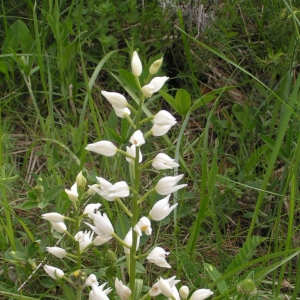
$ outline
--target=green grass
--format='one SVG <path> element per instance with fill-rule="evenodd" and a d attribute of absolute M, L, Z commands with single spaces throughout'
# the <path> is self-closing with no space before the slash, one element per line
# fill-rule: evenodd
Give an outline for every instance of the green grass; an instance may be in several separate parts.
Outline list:
<path fill-rule="evenodd" d="M 115 3 L 90 1 L 52 1 L 35 4 L 30 1 L 2 3 L 0 78 L 2 93 L 0 108 L 1 115 L 0 182 L 0 294 L 3 299 L 67 299 L 68 288 L 56 288 L 56 283 L 45 274 L 42 268 L 35 270 L 41 261 L 61 267 L 69 274 L 75 270 L 75 263 L 68 264 L 48 254 L 45 248 L 56 243 L 47 225 L 40 219 L 41 214 L 53 211 L 73 215 L 72 204 L 63 190 L 72 186 L 77 175 L 81 169 L 91 185 L 97 175 L 115 182 L 132 175 L 120 158 L 107 158 L 88 154 L 84 149 L 87 144 L 103 139 L 111 140 L 125 149 L 131 132 L 127 123 L 117 118 L 100 94 L 100 90 L 113 90 L 132 96 L 132 103 L 138 102 L 133 84 L 126 75 L 130 65 L 130 53 L 138 48 L 144 67 L 164 53 L 164 64 L 158 76 L 171 76 L 166 89 L 152 98 L 143 108 L 144 116 L 152 116 L 159 108 L 170 110 L 175 116 L 179 124 L 171 133 L 145 145 L 145 157 L 150 158 L 163 148 L 181 164 L 174 174 L 185 174 L 187 189 L 174 194 L 172 202 L 178 202 L 177 210 L 168 220 L 155 226 L 151 244 L 144 243 L 142 250 L 158 244 L 169 248 L 171 253 L 169 261 L 173 267 L 171 272 L 145 264 L 144 286 L 152 286 L 160 276 L 169 277 L 175 275 L 192 289 L 203 287 L 213 289 L 215 299 L 239 297 L 236 286 L 245 278 L 253 279 L 258 290 L 257 298 L 285 296 L 299 298 L 300 281 L 298 256 L 299 222 L 299 89 L 300 81 L 297 71 L 299 60 L 299 15 L 296 1 L 229 1 L 220 5 L 203 2 L 205 10 L 215 14 L 208 27 L 196 38 L 197 28 L 190 30 L 185 12 L 166 6 L 164 14 L 157 1 L 145 1 L 144 9 L 132 0 L 128 6 L 121 1 Z M 101 282 L 112 281 L 105 269 L 110 267 L 121 276 L 119 268 L 108 263 L 104 255 L 111 246 L 106 244 L 89 253 L 84 265 L 89 274 L 95 271 Z M 92 200 L 102 202 L 109 217 L 118 216 L 117 226 L 121 237 L 125 236 L 128 221 L 116 205 L 111 205 L 98 196 L 93 196 Z M 147 189 L 155 176 L 150 173 L 142 181 Z M 144 207 L 145 211 L 159 198 L 151 195 Z M 286 292 L 281 288 L 285 279 L 291 286 Z M 113 244 L 117 254 L 122 256 L 124 252 Z M 65 248 L 72 247 L 68 241 L 62 241 Z M 17 289 L 26 282 L 20 293 Z"/>

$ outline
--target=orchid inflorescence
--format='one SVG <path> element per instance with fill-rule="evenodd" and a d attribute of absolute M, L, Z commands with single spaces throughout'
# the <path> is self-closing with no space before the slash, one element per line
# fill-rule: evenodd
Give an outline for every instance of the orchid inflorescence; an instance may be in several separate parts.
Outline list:
<path fill-rule="evenodd" d="M 81 257 L 89 248 L 102 245 L 113 239 L 123 248 L 126 256 L 129 279 L 129 287 L 116 277 L 115 280 L 115 292 L 121 300 L 134 299 L 144 299 L 162 294 L 169 299 L 180 299 L 201 300 L 210 296 L 214 293 L 207 289 L 198 289 L 190 295 L 189 288 L 184 285 L 177 291 L 176 284 L 181 281 L 174 277 L 167 279 L 160 278 L 144 295 L 138 294 L 136 287 L 136 262 L 141 258 L 162 268 L 172 268 L 166 259 L 170 253 L 158 246 L 152 247 L 150 251 L 138 256 L 136 253 L 139 248 L 140 237 L 144 234 L 152 235 L 151 221 L 160 221 L 166 218 L 176 207 L 177 203 L 170 206 L 169 202 L 172 193 L 183 188 L 188 184 L 178 184 L 184 175 L 166 176 L 158 180 L 152 189 L 142 193 L 141 176 L 141 172 L 150 165 L 158 171 L 165 170 L 171 170 L 180 166 L 170 157 L 164 153 L 158 153 L 153 160 L 143 163 L 143 156 L 141 148 L 150 136 L 161 136 L 167 133 L 172 126 L 176 124 L 176 120 L 167 110 L 162 110 L 151 117 L 141 120 L 142 110 L 144 101 L 160 90 L 169 78 L 165 76 L 152 78 L 160 69 L 163 59 L 156 60 L 150 67 L 146 84 L 142 87 L 139 79 L 143 70 L 142 64 L 136 51 L 134 51 L 131 62 L 132 73 L 135 79 L 140 95 L 139 109 L 134 109 L 123 95 L 115 92 L 102 91 L 101 93 L 111 104 L 117 116 L 121 118 L 126 118 L 132 126 L 134 131 L 129 139 L 130 145 L 126 147 L 126 151 L 119 149 L 112 141 L 103 140 L 87 145 L 85 149 L 92 152 L 108 157 L 112 157 L 118 154 L 124 156 L 133 172 L 133 183 L 129 184 L 125 181 L 118 181 L 113 183 L 101 177 L 96 177 L 97 183 L 87 187 L 87 181 L 81 171 L 76 178 L 76 181 L 70 190 L 65 190 L 69 198 L 74 204 L 76 214 L 74 219 L 55 212 L 42 214 L 42 218 L 50 222 L 53 230 L 59 233 L 63 233 L 76 244 L 76 254 L 68 252 L 60 247 L 46 247 L 47 251 L 58 258 L 68 258 L 77 261 L 77 271 L 73 272 L 73 277 L 80 277 L 84 282 L 83 286 L 90 287 L 89 300 L 96 300 L 109 299 L 110 288 L 105 288 L 106 283 L 99 285 L 96 276 L 92 274 L 85 278 L 81 270 Z M 84 207 L 82 214 L 80 214 L 82 200 L 93 194 L 97 194 L 107 201 L 116 202 L 130 219 L 131 226 L 125 238 L 121 239 L 116 233 L 111 221 L 105 212 L 100 212 L 101 203 L 90 203 Z M 151 193 L 156 193 L 165 197 L 155 203 L 149 210 L 147 216 L 141 216 L 141 206 L 145 207 L 145 202 Z M 45 265 L 43 270 L 54 279 L 65 279 L 70 282 L 71 275 L 69 279 L 62 270 L 53 266 Z M 153 125 L 149 131 L 144 134 L 140 125 L 153 120 Z M 72 235 L 64 221 L 73 223 L 72 228 L 76 229 L 76 235 Z M 129 197 L 132 205 L 125 205 L 123 199 Z M 86 230 L 80 230 L 82 222 L 86 225 Z M 129 115 L 135 114 L 133 120 Z"/>

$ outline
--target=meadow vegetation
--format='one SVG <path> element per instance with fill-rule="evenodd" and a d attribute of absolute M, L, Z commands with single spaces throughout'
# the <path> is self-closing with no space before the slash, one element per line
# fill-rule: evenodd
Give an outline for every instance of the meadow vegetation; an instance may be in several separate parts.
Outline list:
<path fill-rule="evenodd" d="M 135 178 L 130 167 L 121 154 L 110 157 L 92 154 L 85 149 L 87 145 L 102 140 L 110 141 L 125 151 L 134 131 L 128 118 L 119 118 L 102 91 L 120 92 L 133 107 L 141 107 L 134 119 L 140 127 L 140 119 L 153 116 L 160 110 L 167 110 L 178 121 L 164 136 L 150 138 L 142 148 L 144 160 L 152 160 L 160 151 L 169 154 L 180 166 L 170 171 L 145 172 L 138 180 L 145 193 L 155 185 L 157 177 L 184 175 L 180 183 L 188 186 L 174 192 L 170 202 L 178 207 L 160 222 L 152 222 L 152 236 L 142 235 L 138 253 L 143 254 L 158 245 L 170 253 L 166 261 L 173 267 L 164 269 L 145 262 L 137 266 L 136 279 L 142 279 L 140 291 L 144 296 L 160 277 L 166 278 L 174 276 L 182 281 L 176 287 L 188 286 L 192 292 L 200 288 L 211 289 L 214 299 L 300 299 L 299 223 L 299 169 L 300 151 L 299 98 L 300 78 L 299 73 L 300 3 L 292 0 L 245 0 L 137 1 L 55 0 L 37 1 L 2 1 L 0 72 L 1 91 L 0 125 L 0 299 L 88 299 L 89 289 L 85 287 L 79 296 L 78 290 L 85 285 L 77 279 L 78 261 L 54 257 L 46 249 L 62 239 L 61 247 L 72 253 L 77 251 L 63 234 L 55 231 L 40 216 L 54 211 L 70 218 L 78 217 L 88 203 L 101 203 L 100 211 L 106 212 L 118 236 L 124 239 L 130 227 L 130 214 L 126 214 L 116 202 L 109 202 L 96 193 L 88 196 L 78 189 L 80 201 L 73 203 L 65 190 L 71 188 L 81 170 L 89 186 L 97 183 L 96 177 L 102 177 L 112 182 Z M 95 274 L 100 283 L 108 282 L 113 291 L 108 295 L 109 299 L 120 299 L 114 288 L 115 276 L 132 286 L 129 282 L 123 248 L 113 239 L 106 244 L 88 249 L 82 256 L 81 274 Z M 142 86 L 147 83 L 150 65 L 163 57 L 163 62 L 156 76 L 169 78 L 161 89 L 142 103 L 135 97 L 140 91 L 130 68 L 134 50 L 138 53 L 144 71 L 138 77 Z M 43 270 L 45 264 L 63 269 L 70 282 L 53 279 Z M 148 211 L 162 197 L 153 192 L 141 205 L 141 211 Z M 126 200 L 127 209 L 133 209 L 131 202 Z M 164 294 L 154 299 L 167 299 Z M 143 299 L 136 293 L 133 299 Z"/>

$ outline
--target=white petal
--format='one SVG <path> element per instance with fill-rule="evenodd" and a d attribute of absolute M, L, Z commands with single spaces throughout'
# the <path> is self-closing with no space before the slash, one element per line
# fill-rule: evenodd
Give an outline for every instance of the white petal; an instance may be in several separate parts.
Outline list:
<path fill-rule="evenodd" d="M 172 126 L 176 124 L 177 123 L 175 118 L 167 111 L 165 110 L 161 110 L 155 115 L 153 120 L 155 124 L 160 125 L 158 126 L 170 125 Z"/>
<path fill-rule="evenodd" d="M 136 51 L 134 51 L 133 54 L 131 62 L 132 73 L 134 76 L 139 77 L 141 75 L 142 71 L 142 64 L 138 55 Z"/>
<path fill-rule="evenodd" d="M 128 147 L 126 147 L 127 151 L 126 152 L 130 155 L 134 157 L 136 157 L 136 145 L 131 145 L 131 147 L 126 146 Z M 143 162 L 142 161 L 142 154 L 140 148 L 139 150 L 139 163 Z M 126 159 L 129 163 L 133 162 L 133 159 L 126 157 Z"/>
<path fill-rule="evenodd" d="M 130 143 L 136 146 L 140 146 L 144 144 L 145 144 L 145 139 L 144 141 L 143 133 L 139 130 L 138 130 L 134 132 L 129 141 L 130 141 Z"/>
<path fill-rule="evenodd" d="M 144 95 L 144 96 L 148 97 L 148 98 L 152 96 L 152 94 L 160 90 L 164 84 L 169 78 L 165 76 L 161 77 L 156 77 L 151 80 L 150 83 L 142 87 L 142 91 Z"/>
<path fill-rule="evenodd" d="M 114 231 L 113 227 L 109 219 L 105 213 L 104 212 L 102 216 L 101 213 L 97 214 L 93 214 L 95 213 L 92 214 L 95 226 L 97 227 L 99 231 L 106 235 L 108 237 L 110 237 L 114 232 Z"/>
<path fill-rule="evenodd" d="M 88 144 L 85 149 L 89 151 L 90 151 L 109 157 L 114 156 L 117 152 L 117 148 L 112 142 L 103 140 L 92 144 Z"/>
<path fill-rule="evenodd" d="M 46 247 L 46 250 L 50 253 L 59 258 L 63 258 L 66 257 L 67 253 L 63 248 L 57 247 Z"/>
<path fill-rule="evenodd" d="M 156 169 L 158 170 L 171 169 L 180 165 L 173 161 L 175 160 L 171 158 L 167 155 L 163 153 L 158 153 L 160 154 L 157 154 L 152 163 L 152 166 Z"/>
<path fill-rule="evenodd" d="M 44 267 L 45 272 L 51 277 L 54 279 L 61 278 L 64 276 L 64 272 L 60 269 L 52 266 L 46 265 Z"/>
<path fill-rule="evenodd" d="M 191 300 L 203 300 L 209 297 L 214 294 L 211 290 L 207 289 L 198 289 L 200 290 L 196 290 L 192 295 L 190 299 Z"/>
<path fill-rule="evenodd" d="M 88 214 L 94 212 L 96 210 L 98 210 L 101 205 L 100 203 L 90 203 L 92 204 L 88 204 L 85 208 L 83 214 Z"/>
<path fill-rule="evenodd" d="M 126 106 L 124 109 L 120 109 L 114 106 L 113 107 L 115 112 L 117 116 L 121 118 L 125 118 L 126 114 L 127 115 L 129 116 L 131 113 L 131 112 Z"/>
<path fill-rule="evenodd" d="M 101 94 L 115 107 L 120 109 L 124 109 L 128 104 L 128 103 L 125 97 L 122 95 L 118 93 L 114 92 L 101 91 Z"/>
<path fill-rule="evenodd" d="M 60 233 L 62 233 L 66 231 L 67 229 L 66 224 L 65 226 L 64 222 L 60 222 L 58 223 L 51 223 L 52 227 L 52 229 Z"/>
<path fill-rule="evenodd" d="M 153 136 L 161 136 L 167 133 L 172 126 L 173 125 L 167 125 L 161 126 L 156 124 L 155 123 L 151 129 L 151 132 Z"/>
<path fill-rule="evenodd" d="M 165 195 L 170 194 L 186 186 L 188 184 L 184 184 L 176 186 L 177 182 L 178 182 L 182 179 L 184 175 L 180 175 L 176 176 L 166 176 L 159 180 L 155 187 L 156 192 L 161 195 Z"/>
<path fill-rule="evenodd" d="M 64 216 L 58 213 L 54 212 L 50 213 L 47 213 L 42 215 L 41 217 L 46 220 L 50 221 L 52 223 L 58 223 L 63 221 L 64 220 Z"/>
<path fill-rule="evenodd" d="M 170 207 L 169 203 L 168 202 L 170 197 L 170 193 L 169 195 L 155 203 L 149 213 L 149 217 L 153 220 L 158 221 L 160 221 L 167 217 L 178 204 L 179 203 L 177 203 Z"/>

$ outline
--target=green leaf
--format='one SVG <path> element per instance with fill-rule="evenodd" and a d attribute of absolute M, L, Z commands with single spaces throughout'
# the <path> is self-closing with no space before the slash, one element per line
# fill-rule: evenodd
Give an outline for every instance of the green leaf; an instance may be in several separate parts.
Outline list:
<path fill-rule="evenodd" d="M 179 251 L 178 254 L 179 259 L 184 272 L 185 272 L 186 277 L 193 282 L 194 285 L 197 286 L 200 284 L 201 280 L 201 278 L 199 274 L 199 271 L 196 265 L 191 261 L 189 257 L 184 251 Z"/>
<path fill-rule="evenodd" d="M 128 232 L 130 227 L 130 223 L 128 218 L 125 213 L 124 214 L 123 212 L 118 215 L 116 223 L 116 233 L 119 237 L 123 239 L 126 235 Z"/>
<path fill-rule="evenodd" d="M 60 194 L 62 190 L 62 186 L 60 185 L 56 185 L 52 187 L 47 191 L 43 194 L 43 198 L 48 201 L 50 201 L 54 199 Z"/>
<path fill-rule="evenodd" d="M 218 95 L 220 95 L 229 90 L 235 88 L 235 86 L 226 86 L 228 87 L 224 87 L 217 89 L 216 89 L 210 92 L 195 100 L 191 108 L 191 111 L 193 111 L 198 108 L 205 105 L 210 102 L 214 101 Z"/>
<path fill-rule="evenodd" d="M 254 236 L 250 239 L 246 241 L 240 249 L 238 254 L 236 255 L 231 263 L 226 269 L 224 273 L 225 274 L 237 268 L 237 267 L 241 267 L 250 260 L 253 256 L 255 254 L 255 250 L 259 244 L 265 240 L 266 239 L 258 236 Z M 241 272 L 243 269 L 241 268 Z"/>
<path fill-rule="evenodd" d="M 108 131 L 112 137 L 117 143 L 121 143 L 121 137 L 111 128 L 106 129 L 108 130 Z"/>
<path fill-rule="evenodd" d="M 31 243 L 28 247 L 28 254 L 29 258 L 33 258 L 36 254 L 38 252 L 40 244 L 38 242 L 35 242 Z"/>
<path fill-rule="evenodd" d="M 177 90 L 175 98 L 176 105 L 178 109 L 178 112 L 182 115 L 180 116 L 185 116 L 188 112 L 191 107 L 191 98 L 189 93 L 184 89 L 181 89 Z"/>
<path fill-rule="evenodd" d="M 6 77 L 4 78 L 8 78 L 8 70 L 7 66 L 4 62 L 0 60 L 0 73 L 1 73 Z"/>
<path fill-rule="evenodd" d="M 135 79 L 132 73 L 126 70 L 120 69 L 119 71 L 119 75 L 123 83 L 132 90 L 136 93 L 138 93 L 140 92 L 136 84 Z"/>
<path fill-rule="evenodd" d="M 259 136 L 266 144 L 269 148 L 273 150 L 275 146 L 275 141 L 271 138 L 268 136 L 263 135 L 259 134 Z M 280 147 L 279 151 L 279 155 L 284 158 L 289 158 L 289 156 L 287 152 L 282 148 L 284 147 Z"/>
<path fill-rule="evenodd" d="M 143 287 L 143 280 L 141 279 L 135 279 L 135 291 L 134 300 L 138 300 L 142 297 L 140 297 Z"/>
<path fill-rule="evenodd" d="M 222 276 L 217 269 L 213 266 L 207 263 L 204 263 L 204 267 L 207 273 L 208 273 L 210 277 L 213 281 L 214 282 L 220 278 L 222 277 Z M 218 289 L 220 293 L 220 294 L 224 294 L 228 289 L 228 287 L 225 281 L 226 280 L 219 282 L 217 285 Z"/>
<path fill-rule="evenodd" d="M 22 206 L 22 209 L 27 210 L 37 207 L 37 202 L 35 201 L 27 201 L 29 202 L 25 202 Z"/>
<path fill-rule="evenodd" d="M 64 71 L 69 70 L 71 66 L 72 62 L 73 62 L 77 52 L 77 41 L 74 41 L 74 42 L 68 45 L 62 49 L 60 64 L 61 70 Z"/>
<path fill-rule="evenodd" d="M 161 91 L 159 91 L 159 93 L 169 104 L 170 105 L 178 112 L 179 112 L 178 109 L 178 107 L 177 107 L 175 99 L 170 95 L 168 93 Z"/>
<path fill-rule="evenodd" d="M 9 252 L 5 252 L 5 258 L 12 261 L 14 260 L 27 261 L 28 257 L 27 253 L 18 251 L 11 251 Z"/>
<path fill-rule="evenodd" d="M 5 53 L 9 52 L 9 48 L 10 48 L 14 51 L 12 52 L 16 52 L 19 50 L 19 46 L 21 46 L 21 50 L 25 53 L 30 52 L 30 50 L 33 44 L 33 40 L 30 32 L 27 26 L 22 20 L 18 19 L 12 24 L 8 30 L 2 46 L 2 52 Z"/>

